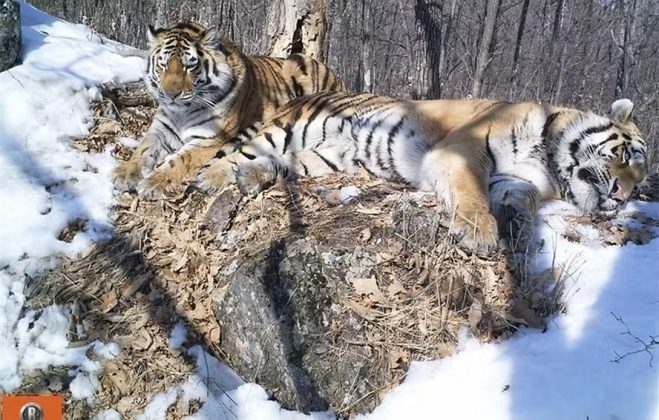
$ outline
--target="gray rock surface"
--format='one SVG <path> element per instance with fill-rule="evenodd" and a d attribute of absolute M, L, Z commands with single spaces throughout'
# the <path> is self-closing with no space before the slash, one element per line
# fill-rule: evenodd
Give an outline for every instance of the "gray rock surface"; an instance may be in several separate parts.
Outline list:
<path fill-rule="evenodd" d="M 18 2 L 14 0 L 0 0 L 0 71 L 4 71 L 13 66 L 19 53 L 21 41 L 20 12 L 20 8 Z"/>
<path fill-rule="evenodd" d="M 236 248 L 235 257 L 219 271 L 211 306 L 221 328 L 220 346 L 230 365 L 247 381 L 263 385 L 284 407 L 305 411 L 334 410 L 341 417 L 371 411 L 388 391 L 402 380 L 411 360 L 435 359 L 452 353 L 460 327 L 467 326 L 476 337 L 487 339 L 500 336 L 519 316 L 511 313 L 516 298 L 505 258 L 501 253 L 489 261 L 481 261 L 457 249 L 446 235 L 449 220 L 423 198 L 413 197 L 386 184 L 375 188 L 359 185 L 362 194 L 355 203 L 346 205 L 324 204 L 308 198 L 309 191 L 294 198 L 295 206 L 280 204 L 286 195 L 276 189 L 255 201 L 243 200 L 236 191 L 223 193 L 208 211 L 208 228 L 217 230 L 219 240 L 228 248 Z M 286 210 L 291 209 L 289 229 L 280 229 Z M 325 200 L 334 203 L 331 192 L 325 195 Z"/>

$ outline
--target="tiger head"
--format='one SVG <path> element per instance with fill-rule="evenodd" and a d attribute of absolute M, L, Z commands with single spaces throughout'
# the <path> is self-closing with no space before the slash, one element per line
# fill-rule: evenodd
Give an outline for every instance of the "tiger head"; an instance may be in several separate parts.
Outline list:
<path fill-rule="evenodd" d="M 195 23 L 179 23 L 173 27 L 165 29 L 156 29 L 149 25 L 148 35 L 150 47 L 147 64 L 146 77 L 147 87 L 160 104 L 188 106 L 192 104 L 211 106 L 217 103 L 219 97 L 230 90 L 235 80 L 227 59 L 231 52 L 220 40 L 215 31 L 209 30 Z"/>
<path fill-rule="evenodd" d="M 638 185 L 647 176 L 646 144 L 632 119 L 633 103 L 627 99 L 621 99 L 614 102 L 607 117 L 602 117 L 591 114 L 584 115 L 576 124 L 566 130 L 564 139 L 568 140 L 565 161 L 569 166 L 569 190 L 567 198 L 583 210 L 590 212 L 602 212 L 607 213 L 615 210 L 629 199 Z"/>

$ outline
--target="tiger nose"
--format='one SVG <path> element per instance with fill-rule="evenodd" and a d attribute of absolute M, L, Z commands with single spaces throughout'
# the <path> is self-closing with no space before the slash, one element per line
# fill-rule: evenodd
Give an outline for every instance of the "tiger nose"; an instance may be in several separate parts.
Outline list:
<path fill-rule="evenodd" d="M 617 202 L 622 202 L 626 200 L 628 198 L 623 189 L 621 185 L 616 181 L 609 195 L 610 198 Z"/>
<path fill-rule="evenodd" d="M 164 94 L 170 98 L 170 99 L 174 99 L 181 95 L 182 94 L 182 90 L 181 89 L 173 88 L 164 88 L 163 90 Z"/>

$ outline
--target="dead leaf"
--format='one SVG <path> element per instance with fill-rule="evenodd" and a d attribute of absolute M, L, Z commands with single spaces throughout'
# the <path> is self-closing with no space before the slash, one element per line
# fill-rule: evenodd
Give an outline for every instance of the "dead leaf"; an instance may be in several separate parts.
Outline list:
<path fill-rule="evenodd" d="M 178 260 L 175 264 L 172 265 L 171 270 L 175 272 L 179 272 L 182 268 L 186 266 L 187 263 L 189 258 L 187 252 L 185 252 Z"/>
<path fill-rule="evenodd" d="M 364 307 L 358 303 L 351 300 L 346 300 L 344 303 L 346 307 L 347 307 L 361 317 L 365 319 L 370 321 L 374 321 L 381 317 L 381 313 L 371 308 Z"/>
<path fill-rule="evenodd" d="M 132 348 L 139 351 L 145 351 L 149 349 L 153 343 L 153 339 L 150 333 L 144 328 L 141 328 L 136 330 L 129 345 Z"/>
<path fill-rule="evenodd" d="M 340 195 L 340 191 L 338 190 L 332 190 L 332 191 L 328 193 L 325 197 L 326 202 L 331 205 L 335 206 L 341 204 Z"/>
<path fill-rule="evenodd" d="M 368 227 L 364 229 L 360 232 L 360 234 L 358 240 L 359 243 L 364 244 L 370 240 L 371 236 L 371 231 Z"/>
<path fill-rule="evenodd" d="M 386 298 L 379 288 L 376 281 L 375 277 L 371 276 L 370 278 L 357 278 L 352 281 L 353 286 L 357 294 L 368 297 L 371 301 L 375 303 L 382 302 L 386 301 Z"/>
<path fill-rule="evenodd" d="M 126 367 L 121 362 L 111 360 L 104 363 L 104 377 L 107 377 L 113 385 L 115 389 L 119 390 L 120 395 L 128 395 L 131 391 L 131 375 Z"/>
<path fill-rule="evenodd" d="M 388 366 L 390 370 L 398 369 L 401 365 L 401 364 L 409 362 L 409 351 L 406 350 L 400 347 L 395 347 L 389 351 L 388 355 Z"/>
<path fill-rule="evenodd" d="M 536 329 L 544 330 L 546 329 L 546 325 L 544 321 L 534 310 L 530 308 L 527 302 L 523 299 L 515 299 L 513 305 L 511 312 L 507 317 L 510 321 L 518 322 Z"/>
<path fill-rule="evenodd" d="M 94 134 L 115 134 L 120 132 L 121 128 L 119 124 L 116 120 L 105 120 L 107 121 L 102 121 L 97 124 L 94 130 L 93 129 Z"/>
<path fill-rule="evenodd" d="M 376 264 L 380 264 L 388 262 L 393 261 L 395 257 L 391 254 L 386 252 L 380 252 L 376 254 Z"/>
<path fill-rule="evenodd" d="M 117 293 L 115 289 L 111 289 L 111 290 L 100 297 L 101 302 L 99 306 L 99 311 L 104 314 L 109 312 L 117 306 L 118 302 L 118 297 Z"/>
<path fill-rule="evenodd" d="M 369 208 L 363 207 L 360 203 L 355 210 L 357 213 L 369 215 L 377 215 L 382 214 L 382 210 L 379 208 Z"/>
<path fill-rule="evenodd" d="M 394 280 L 388 287 L 387 289 L 390 299 L 393 299 L 397 297 L 402 298 L 407 296 L 408 292 L 398 280 Z"/>
<path fill-rule="evenodd" d="M 148 274 L 142 274 L 135 277 L 132 282 L 124 291 L 121 295 L 123 299 L 127 298 L 131 296 L 136 292 L 144 285 L 146 281 L 150 279 L 151 275 L 147 273 Z"/>

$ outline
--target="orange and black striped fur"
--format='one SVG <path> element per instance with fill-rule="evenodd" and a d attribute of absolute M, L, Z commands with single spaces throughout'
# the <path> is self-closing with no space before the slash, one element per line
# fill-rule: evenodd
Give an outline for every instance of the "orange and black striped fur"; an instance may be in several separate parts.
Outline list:
<path fill-rule="evenodd" d="M 145 78 L 147 87 L 158 103 L 159 107 L 152 123 L 130 160 L 119 166 L 115 173 L 115 183 L 121 189 L 136 189 L 143 198 L 157 198 L 168 183 L 180 183 L 195 174 L 202 165 L 206 164 L 226 142 L 243 130 L 273 116 L 276 110 L 292 99 L 322 91 L 346 91 L 343 82 L 325 66 L 313 59 L 296 54 L 286 59 L 245 55 L 235 45 L 218 37 L 214 31 L 193 23 L 180 23 L 169 29 L 149 29 L 150 48 Z"/>
<path fill-rule="evenodd" d="M 242 145 L 233 153 L 213 159 L 198 175 L 195 184 L 198 188 L 211 192 L 235 182 L 243 193 L 254 196 L 279 176 L 309 175 L 317 176 L 337 171 L 353 171 L 360 166 L 377 176 L 404 181 L 419 189 L 436 192 L 447 206 L 456 213 L 452 231 L 465 247 L 478 253 L 487 254 L 498 246 L 499 232 L 516 248 L 528 242 L 535 210 L 540 200 L 560 198 L 570 201 L 585 212 L 611 212 L 627 200 L 646 174 L 646 145 L 631 118 L 633 104 L 625 98 L 612 103 L 610 115 L 605 117 L 589 112 L 534 103 L 511 103 L 486 100 L 454 100 L 408 101 L 367 94 L 321 93 L 291 103 L 250 137 L 242 140 Z"/>

